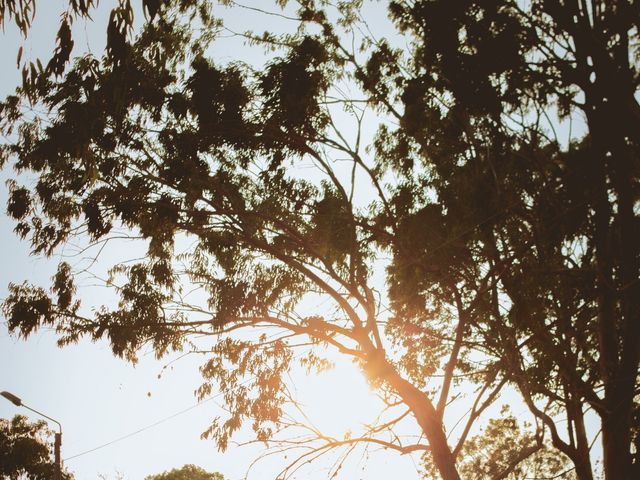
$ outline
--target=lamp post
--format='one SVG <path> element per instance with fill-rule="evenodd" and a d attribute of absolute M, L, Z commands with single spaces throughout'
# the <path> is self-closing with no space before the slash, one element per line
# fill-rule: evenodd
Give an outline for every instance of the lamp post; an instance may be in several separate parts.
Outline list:
<path fill-rule="evenodd" d="M 8 400 L 15 405 L 19 407 L 21 406 L 53 422 L 57 424 L 59 428 L 59 432 L 55 433 L 54 452 L 56 468 L 56 480 L 61 480 L 61 453 L 62 431 L 61 423 L 56 420 L 24 404 L 20 398 L 10 392 L 2 391 L 0 395 Z"/>

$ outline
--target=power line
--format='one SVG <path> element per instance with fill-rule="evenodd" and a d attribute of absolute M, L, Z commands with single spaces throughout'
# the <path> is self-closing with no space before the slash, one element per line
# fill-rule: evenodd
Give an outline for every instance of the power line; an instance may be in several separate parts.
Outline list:
<path fill-rule="evenodd" d="M 96 451 L 132 437 L 157 426 L 201 406 L 206 403 L 212 401 L 225 393 L 223 392 L 219 392 L 191 406 L 172 414 L 146 426 L 105 443 L 87 450 L 71 456 L 64 459 L 65 462 Z M 301 353 L 292 357 L 292 360 L 299 359 L 303 354 Z M 247 385 L 252 379 L 248 379 L 238 385 Z"/>
<path fill-rule="evenodd" d="M 95 447 L 66 458 L 64 460 L 65 462 L 76 458 L 96 451 L 134 436 L 159 425 L 165 422 L 190 411 L 214 399 L 223 394 L 221 392 L 189 407 L 172 414 L 142 428 Z"/>

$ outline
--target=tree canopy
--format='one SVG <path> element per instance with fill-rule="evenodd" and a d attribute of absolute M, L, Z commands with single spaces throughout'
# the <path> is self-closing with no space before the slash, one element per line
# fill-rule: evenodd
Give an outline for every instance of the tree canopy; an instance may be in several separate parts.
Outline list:
<path fill-rule="evenodd" d="M 115 354 L 134 361 L 141 346 L 152 345 L 158 356 L 189 348 L 208 353 L 200 399 L 219 384 L 231 413 L 205 431 L 223 450 L 239 427 L 249 420 L 258 440 L 275 447 L 309 449 L 283 468 L 283 478 L 325 451 L 369 443 L 404 453 L 424 451 L 443 480 L 457 480 L 466 469 L 464 455 L 481 445 L 469 435 L 506 384 L 516 388 L 536 421 L 526 439 L 497 470 L 482 470 L 486 478 L 517 478 L 519 461 L 547 458 L 545 474 L 560 475 L 567 457 L 578 479 L 593 480 L 596 471 L 591 450 L 596 435 L 585 426 L 589 410 L 600 419 L 604 477 L 609 480 L 638 476 L 640 465 L 638 366 L 640 358 L 640 287 L 638 50 L 640 3 L 633 1 L 490 0 L 386 2 L 390 29 L 377 32 L 366 17 L 380 2 L 274 1 L 268 14 L 293 25 L 288 31 L 230 33 L 266 52 L 262 65 L 212 59 L 210 46 L 228 30 L 205 1 L 143 2 L 147 19 L 134 35 L 131 3 L 123 0 L 110 16 L 104 56 L 81 55 L 69 63 L 72 40 L 64 29 L 50 63 L 28 69 L 20 89 L 2 104 L 5 156 L 17 171 L 36 174 L 33 188 L 13 182 L 7 211 L 17 221 L 16 232 L 31 243 L 34 253 L 51 254 L 68 240 L 82 238 L 100 246 L 125 232 L 148 243 L 147 258 L 113 266 L 108 283 L 121 298 L 116 308 L 84 309 L 76 298 L 73 268 L 61 262 L 50 291 L 27 284 L 13 284 L 4 308 L 10 331 L 26 336 L 44 326 L 55 327 L 63 345 L 85 337 L 108 340 Z M 322 348 L 331 348 L 357 362 L 388 403 L 379 423 L 345 439 L 330 438 L 305 424 L 289 421 L 284 408 L 292 400 L 284 376 L 294 363 L 322 369 Z M 409 443 L 392 432 L 409 415 L 425 439 Z M 453 428 L 449 405 L 464 397 L 470 406 L 466 417 Z M 494 419 L 485 430 L 490 439 L 498 430 L 520 435 L 508 418 Z M 291 428 L 307 432 L 295 444 L 281 442 Z M 319 298 L 328 299 L 326 308 L 308 307 Z M 226 6 L 255 9 L 224 0 Z M 0 6 L 11 14 L 14 1 Z M 191 338 L 210 338 L 194 345 Z"/>
<path fill-rule="evenodd" d="M 48 439 L 53 435 L 44 421 L 29 422 L 27 418 L 21 415 L 16 415 L 11 420 L 5 419 L 0 419 L 0 477 L 9 480 L 27 479 L 32 480 L 48 480 L 55 478 L 56 466 L 52 452 L 52 446 Z M 63 471 L 62 476 L 63 480 L 70 480 L 74 477 L 69 473 Z"/>
<path fill-rule="evenodd" d="M 224 476 L 219 473 L 210 473 L 198 466 L 187 464 L 180 468 L 177 468 L 158 474 L 146 476 L 144 480 L 224 480 Z"/>

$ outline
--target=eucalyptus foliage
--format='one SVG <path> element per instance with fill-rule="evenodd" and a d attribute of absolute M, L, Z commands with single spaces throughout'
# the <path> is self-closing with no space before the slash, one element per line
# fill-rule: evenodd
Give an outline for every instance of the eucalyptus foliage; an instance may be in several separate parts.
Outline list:
<path fill-rule="evenodd" d="M 476 420 L 497 400 L 504 385 L 514 385 L 536 420 L 535 431 L 522 436 L 510 417 L 491 420 L 484 440 L 503 435 L 526 439 L 495 467 L 479 466 L 485 478 L 515 478 L 530 465 L 549 475 L 561 475 L 568 457 L 579 480 L 595 477 L 586 414 L 591 409 L 602 424 L 603 472 L 608 480 L 637 477 L 640 460 L 637 383 L 640 355 L 639 204 L 638 1 L 427 0 L 378 2 L 276 1 L 264 15 L 291 23 L 289 32 L 237 33 L 251 46 L 265 49 L 264 65 L 219 61 L 209 53 L 217 38 L 230 32 L 204 1 L 142 1 L 146 19 L 134 36 L 132 6 L 125 0 L 110 15 L 104 56 L 80 55 L 67 65 L 74 39 L 62 27 L 51 63 L 26 67 L 22 87 L 2 104 L 3 130 L 13 141 L 3 150 L 17 171 L 36 175 L 33 188 L 12 182 L 8 213 L 17 220 L 16 233 L 31 242 L 33 252 L 49 255 L 73 238 L 104 242 L 123 229 L 148 243 L 145 260 L 114 266 L 112 285 L 121 298 L 117 308 L 96 308 L 90 316 L 77 300 L 72 268 L 62 262 L 50 291 L 26 284 L 14 285 L 4 307 L 10 330 L 26 336 L 44 326 L 56 328 L 62 345 L 85 337 L 108 340 L 115 354 L 133 360 L 142 346 L 152 344 L 157 356 L 194 347 L 193 337 L 210 337 L 200 398 L 220 387 L 231 413 L 204 432 L 225 449 L 232 435 L 249 420 L 259 441 L 284 448 L 310 448 L 282 469 L 282 477 L 290 476 L 305 461 L 333 449 L 371 443 L 401 452 L 428 451 L 428 464 L 446 480 L 459 479 L 484 441 L 469 436 Z M 358 362 L 387 403 L 384 420 L 344 439 L 329 438 L 308 425 L 289 421 L 285 405 L 292 400 L 285 379 L 294 362 L 321 369 L 325 364 L 311 345 L 332 348 Z M 470 411 L 450 436 L 447 406 L 466 395 Z M 365 17 L 384 3 L 395 29 L 378 33 Z M 392 431 L 410 415 L 426 441 L 408 443 Z M 70 2 L 69 19 L 85 16 L 93 4 Z M 316 298 L 327 298 L 331 307 L 316 314 L 307 307 Z M 205 292 L 204 301 L 192 303 L 183 291 L 194 286 Z M 308 432 L 293 443 L 281 443 L 290 427 Z M 0 8 L 24 23 L 10 1 Z M 25 107 L 25 101 L 46 111 L 42 115 Z M 177 254 L 182 238 L 193 247 Z"/>

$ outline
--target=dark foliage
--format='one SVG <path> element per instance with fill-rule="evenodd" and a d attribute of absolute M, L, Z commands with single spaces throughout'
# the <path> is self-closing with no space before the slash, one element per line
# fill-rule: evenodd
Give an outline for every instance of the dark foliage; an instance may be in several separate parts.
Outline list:
<path fill-rule="evenodd" d="M 48 444 L 47 439 L 53 435 L 47 428 L 44 421 L 30 423 L 25 416 L 17 415 L 12 420 L 0 419 L 0 475 L 3 479 L 12 480 L 24 479 L 33 480 L 49 480 L 55 477 L 56 466 L 52 454 L 52 445 Z M 70 480 L 74 477 L 67 472 L 62 472 L 62 480 Z"/>
<path fill-rule="evenodd" d="M 33 190 L 12 183 L 8 211 L 18 222 L 16 232 L 31 241 L 34 252 L 50 254 L 62 243 L 78 235 L 105 242 L 114 228 L 124 228 L 148 242 L 148 258 L 138 263 L 115 266 L 120 306 L 86 315 L 74 299 L 73 274 L 64 263 L 54 278 L 53 296 L 32 285 L 13 285 L 3 308 L 11 331 L 27 335 L 43 325 L 54 325 L 65 344 L 85 336 L 108 339 L 115 354 L 131 359 L 149 342 L 158 355 L 190 347 L 194 334 L 213 338 L 199 395 L 204 398 L 219 382 L 232 415 L 206 431 L 225 449 L 231 435 L 250 417 L 258 440 L 273 443 L 288 426 L 282 412 L 288 393 L 282 377 L 293 363 L 296 344 L 331 346 L 356 360 L 392 405 L 405 405 L 429 443 L 409 445 L 379 437 L 403 417 L 345 440 L 311 437 L 322 444 L 314 452 L 371 442 L 405 453 L 428 449 L 433 466 L 445 480 L 456 480 L 467 467 L 459 457 L 485 443 L 468 437 L 475 420 L 494 402 L 504 384 L 515 386 L 538 423 L 513 456 L 531 462 L 519 468 L 502 457 L 486 478 L 513 478 L 528 465 L 554 476 L 569 457 L 580 480 L 595 477 L 584 416 L 591 408 L 601 421 L 604 475 L 609 480 L 638 477 L 638 363 L 640 359 L 640 279 L 638 46 L 639 3 L 536 0 L 390 1 L 387 8 L 398 31 L 385 40 L 376 39 L 359 15 L 367 9 L 358 2 L 276 2 L 299 27 L 295 34 L 244 34 L 247 41 L 270 48 L 272 55 L 261 69 L 236 62 L 221 64 L 207 55 L 207 46 L 222 26 L 201 3 L 186 1 L 144 3 L 147 20 L 134 38 L 130 3 L 123 0 L 110 16 L 105 57 L 80 56 L 63 73 L 72 43 L 63 27 L 49 68 L 29 70 L 19 91 L 1 106 L 6 134 L 17 133 L 17 140 L 5 149 L 19 171 L 29 171 L 38 179 Z M 445 429 L 447 405 L 471 386 L 477 390 L 468 417 L 452 438 Z M 316 293 L 328 297 L 334 309 L 310 317 L 304 303 Z M 181 285 L 200 287 L 207 299 L 192 305 L 182 296 Z M 31 10 L 0 5 L 24 29 Z M 521 431 L 507 418 L 492 422 L 485 432 Z M 390 308 L 384 308 L 374 273 L 386 275 Z M 25 99 L 46 108 L 46 120 L 20 110 Z M 377 123 L 375 138 L 365 138 L 371 109 Z M 178 256 L 175 243 L 186 236 L 193 248 Z M 247 337 L 266 325 L 281 335 Z M 284 477 L 293 472 L 304 455 L 283 470 Z M 582 119 L 584 124 L 577 135 L 569 126 Z M 547 451 L 542 436 L 547 435 L 556 451 Z M 310 353 L 303 361 L 321 365 Z"/>

